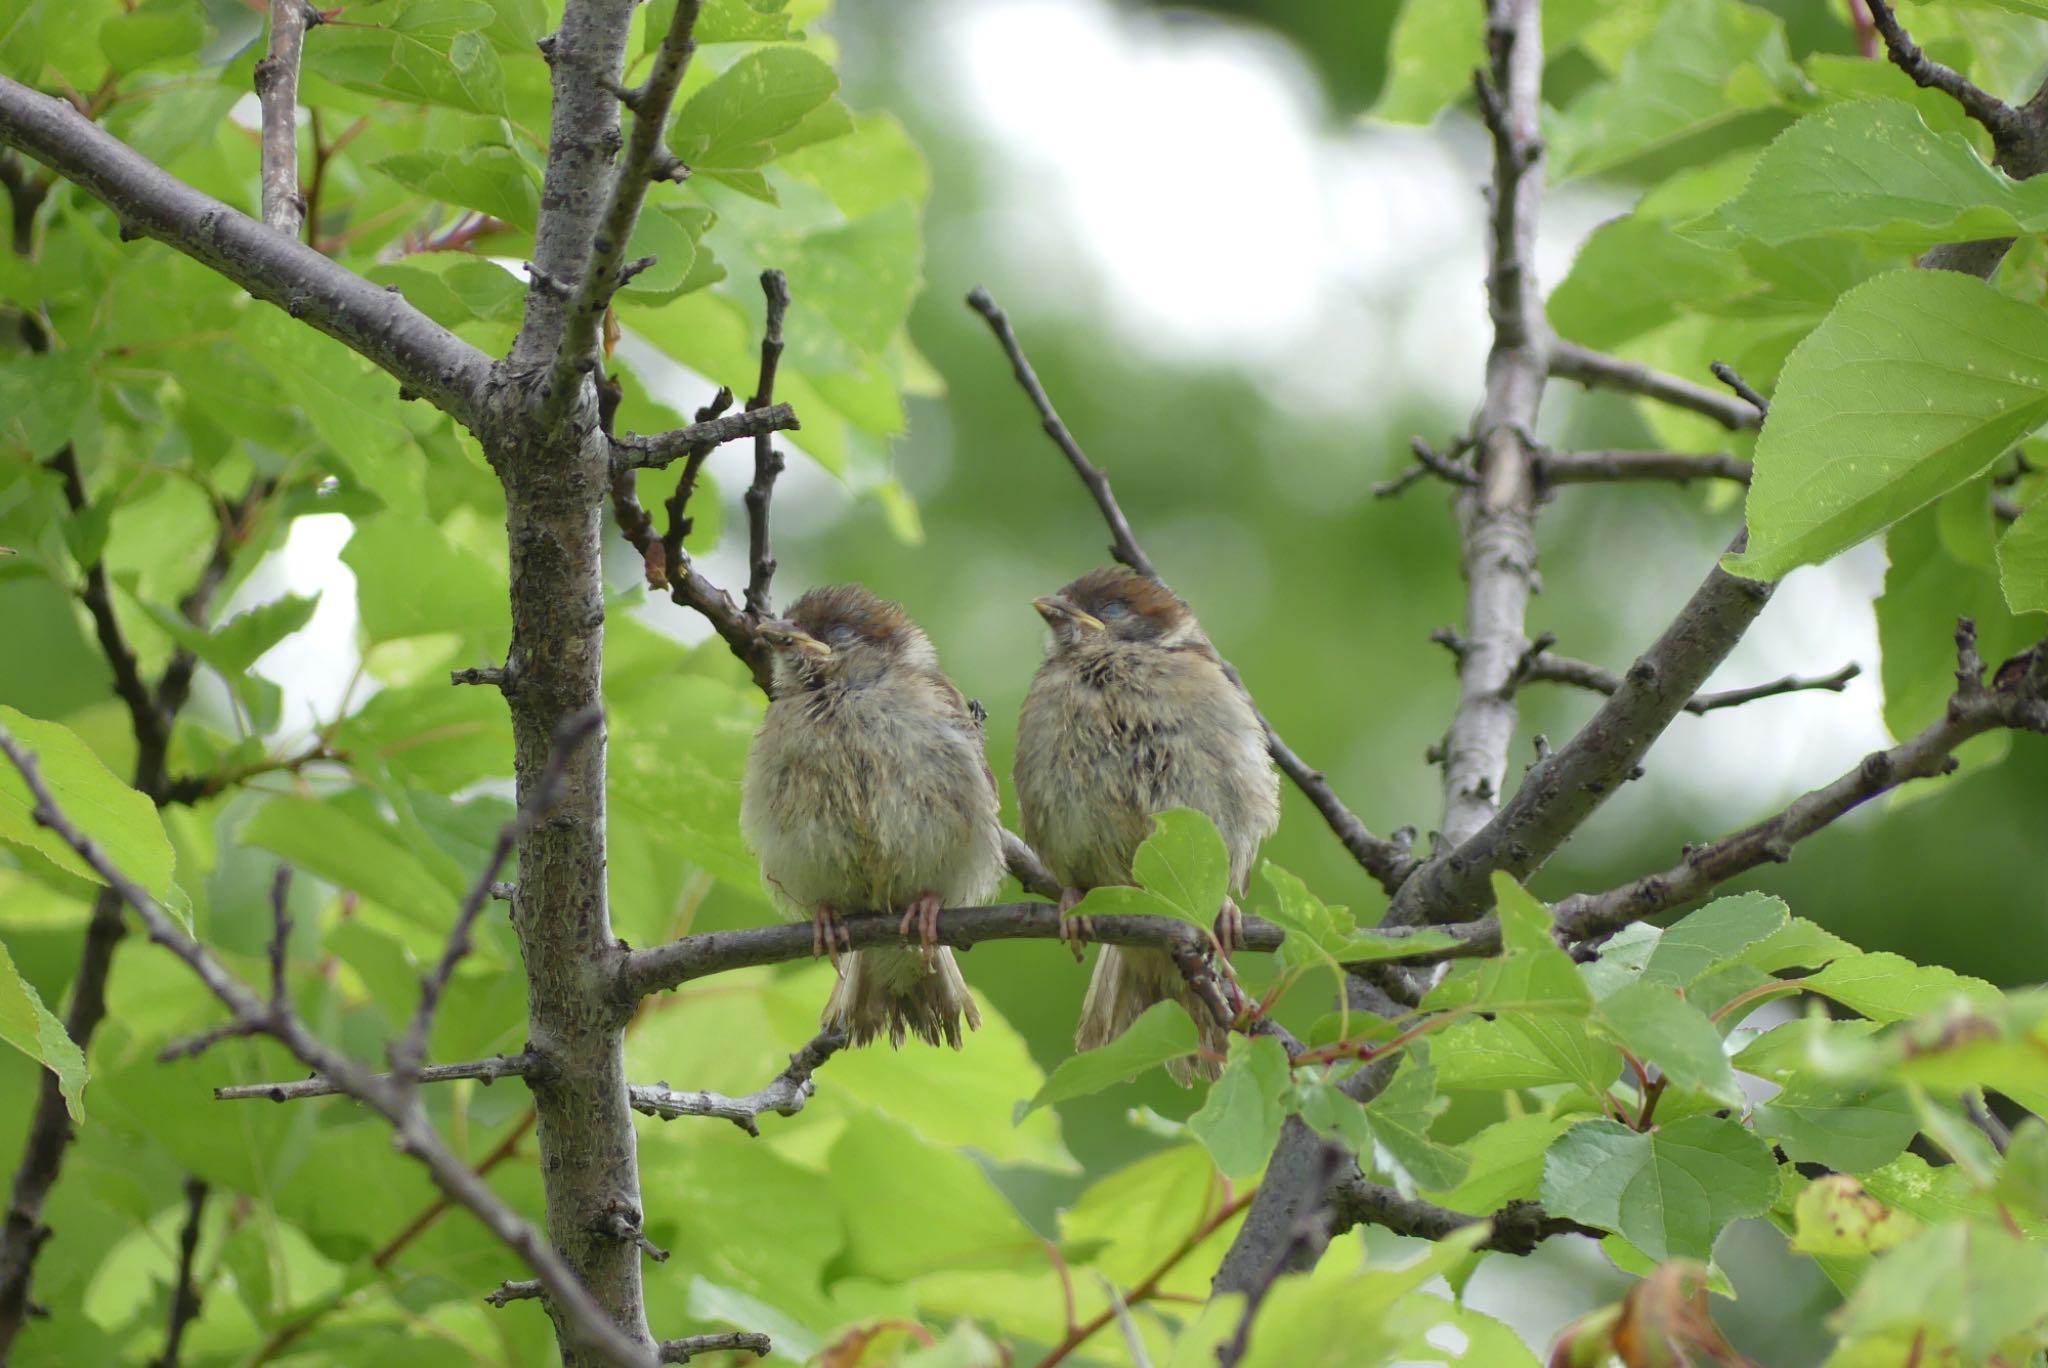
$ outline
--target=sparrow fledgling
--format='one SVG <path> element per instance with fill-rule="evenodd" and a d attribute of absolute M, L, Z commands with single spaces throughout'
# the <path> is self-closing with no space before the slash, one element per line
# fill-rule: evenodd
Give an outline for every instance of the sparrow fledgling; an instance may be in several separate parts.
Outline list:
<path fill-rule="evenodd" d="M 1034 605 L 1053 631 L 1051 648 L 1022 705 L 1014 775 L 1025 837 L 1065 887 L 1064 912 L 1089 888 L 1131 882 L 1133 854 L 1151 830 L 1153 814 L 1183 805 L 1201 811 L 1215 823 L 1229 852 L 1231 888 L 1241 896 L 1260 842 L 1278 826 L 1278 781 L 1258 719 L 1185 604 L 1163 584 L 1121 566 L 1092 571 Z M 1179 1001 L 1199 1026 L 1203 1048 L 1221 1056 L 1226 1046 L 1225 1032 L 1164 951 L 1104 945 L 1089 984 L 1076 1034 L 1077 1049 L 1094 1049 L 1121 1034 L 1144 1009 L 1161 1000 Z M 1176 1082 L 1218 1075 L 1219 1067 L 1207 1058 L 1190 1056 L 1167 1065 Z"/>
<path fill-rule="evenodd" d="M 773 653 L 772 699 L 750 750 L 742 787 L 741 823 L 771 888 L 814 922 L 814 953 L 839 953 L 842 914 L 901 913 L 904 939 L 917 929 L 920 947 L 869 949 L 846 957 L 822 1022 L 844 1028 L 858 1046 L 885 1032 L 898 1048 L 908 1034 L 960 1048 L 962 1016 L 971 1029 L 981 1021 L 950 949 L 934 945 L 940 908 L 981 904 L 997 888 L 1003 869 L 998 788 L 987 762 L 980 723 L 942 671 L 928 637 L 897 607 L 856 585 L 815 588 L 796 601 L 786 619 L 760 624 Z"/>

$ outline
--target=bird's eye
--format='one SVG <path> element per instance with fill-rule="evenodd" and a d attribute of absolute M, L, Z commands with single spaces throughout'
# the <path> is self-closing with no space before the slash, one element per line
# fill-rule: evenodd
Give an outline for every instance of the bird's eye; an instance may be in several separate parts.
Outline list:
<path fill-rule="evenodd" d="M 1120 599 L 1112 599 L 1103 603 L 1098 610 L 1097 616 L 1104 620 L 1118 619 L 1127 615 L 1129 611 L 1128 605 Z"/>
<path fill-rule="evenodd" d="M 843 646 L 852 642 L 857 635 L 856 629 L 850 624 L 844 623 L 839 623 L 830 628 L 826 634 L 826 639 L 829 644 L 836 646 Z"/>

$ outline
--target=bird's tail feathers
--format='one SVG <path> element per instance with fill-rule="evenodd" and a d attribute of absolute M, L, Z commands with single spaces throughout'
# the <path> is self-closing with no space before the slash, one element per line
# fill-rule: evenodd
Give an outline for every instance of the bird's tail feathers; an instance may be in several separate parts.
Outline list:
<path fill-rule="evenodd" d="M 825 1008 L 822 1024 L 847 1031 L 853 1045 L 862 1046 L 886 1033 L 894 1047 L 900 1048 L 910 1034 L 936 1047 L 942 1042 L 961 1049 L 963 1017 L 968 1029 L 978 1029 L 981 1017 L 950 948 L 940 946 L 929 960 L 917 949 L 889 947 L 857 952 L 844 959 L 839 980 Z"/>
<path fill-rule="evenodd" d="M 1228 1034 L 1167 953 L 1154 949 L 1104 945 L 1099 952 L 1082 1008 L 1075 1039 L 1077 1050 L 1096 1049 L 1121 1035 L 1147 1009 L 1160 1001 L 1176 1001 L 1196 1024 L 1203 1052 L 1166 1062 L 1167 1073 L 1179 1086 L 1189 1086 L 1196 1077 L 1214 1081 L 1221 1073 L 1220 1057 L 1227 1051 Z"/>

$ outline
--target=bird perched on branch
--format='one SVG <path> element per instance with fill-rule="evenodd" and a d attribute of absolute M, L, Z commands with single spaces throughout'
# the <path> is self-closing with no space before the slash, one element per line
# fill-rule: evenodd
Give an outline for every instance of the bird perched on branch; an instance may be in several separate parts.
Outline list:
<path fill-rule="evenodd" d="M 972 1029 L 980 1018 L 950 949 L 935 945 L 939 909 L 985 902 L 999 883 L 1004 865 L 997 785 L 986 759 L 980 721 L 944 674 L 928 637 L 897 607 L 857 585 L 814 588 L 792 605 L 787 618 L 759 624 L 772 656 L 772 699 L 749 752 L 742 788 L 741 822 L 771 888 L 814 922 L 814 953 L 833 955 L 841 975 L 823 1015 L 861 1045 L 885 1032 L 899 1048 L 907 1035 L 960 1047 L 962 1017 Z M 862 913 L 901 914 L 903 938 L 918 934 L 919 946 L 877 948 L 839 958 L 847 943 L 841 916 Z"/>
<path fill-rule="evenodd" d="M 1088 888 L 1131 882 L 1134 852 L 1151 831 L 1153 814 L 1183 806 L 1201 811 L 1215 823 L 1229 854 L 1231 888 L 1241 896 L 1259 844 L 1278 824 L 1278 782 L 1258 719 L 1185 604 L 1162 583 L 1121 566 L 1093 571 L 1034 604 L 1052 630 L 1052 646 L 1023 703 L 1014 773 L 1025 838 L 1064 886 L 1062 912 L 1070 910 Z M 1093 972 L 1076 1033 L 1077 1049 L 1095 1048 L 1120 1035 L 1143 1010 L 1161 1000 L 1178 1000 L 1199 1025 L 1203 1050 L 1220 1055 L 1226 1044 L 1224 1028 L 1164 951 L 1104 945 Z M 1192 1056 L 1167 1065 L 1176 1082 L 1218 1075 L 1213 1060 Z M 1227 931 L 1237 916 L 1234 903 L 1221 910 Z"/>

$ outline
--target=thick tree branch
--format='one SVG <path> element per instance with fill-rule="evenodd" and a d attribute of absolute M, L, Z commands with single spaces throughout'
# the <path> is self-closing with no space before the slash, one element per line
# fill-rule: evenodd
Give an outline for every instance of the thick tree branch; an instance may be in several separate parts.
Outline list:
<path fill-rule="evenodd" d="M 768 431 L 755 434 L 753 478 L 745 494 L 749 540 L 749 577 L 744 606 L 749 617 L 757 621 L 772 615 L 772 581 L 777 565 L 772 552 L 769 514 L 774 485 L 785 464 Z M 774 407 L 774 385 L 783 348 L 783 323 L 790 301 L 785 273 L 773 269 L 763 272 L 761 282 L 767 304 L 757 389 L 747 405 L 747 412 L 762 412 Z"/>
<path fill-rule="evenodd" d="M 1513 1201 L 1490 1217 L 1473 1216 L 1416 1199 L 1402 1197 L 1397 1191 L 1353 1173 L 1332 1184 L 1327 1196 L 1335 1217 L 1334 1234 L 1362 1224 L 1376 1225 L 1403 1236 L 1439 1240 L 1460 1229 L 1485 1222 L 1492 1230 L 1479 1249 L 1521 1256 L 1531 1254 L 1542 1241 L 1561 1234 L 1583 1234 L 1597 1239 L 1608 1233 L 1566 1218 L 1549 1216 L 1537 1201 Z"/>
<path fill-rule="evenodd" d="M 1490 71 L 1474 78 L 1494 154 L 1490 185 L 1488 304 L 1495 339 L 1486 364 L 1485 395 L 1474 429 L 1477 479 L 1456 501 L 1461 530 L 1461 564 L 1466 582 L 1465 627 L 1469 648 L 1459 659 L 1459 702 L 1443 741 L 1443 845 L 1455 848 L 1492 816 L 1499 801 L 1518 714 L 1511 682 L 1525 637 L 1526 612 L 1537 572 L 1533 519 L 1537 499 L 1535 427 L 1548 373 L 1551 339 L 1532 260 L 1543 187 L 1544 152 L 1539 125 L 1542 55 L 1537 0 L 1493 0 L 1487 30 Z"/>
<path fill-rule="evenodd" d="M 532 1267 L 571 1328 L 571 1337 L 618 1364 L 641 1368 L 649 1357 L 610 1321 L 556 1252 L 440 1140 L 411 1091 L 382 1080 L 314 1035 L 294 1013 L 258 997 L 200 944 L 187 936 L 178 920 L 114 864 L 57 806 L 35 760 L 4 727 L 0 727 L 0 751 L 16 766 L 36 804 L 31 815 L 37 823 L 56 833 L 142 921 L 152 941 L 165 947 L 185 963 L 237 1020 L 263 1022 L 263 1030 L 319 1073 L 330 1077 L 394 1126 L 396 1147 L 420 1161 L 438 1186 Z"/>
<path fill-rule="evenodd" d="M 309 247 L 288 238 L 174 178 L 81 115 L 70 105 L 0 76 L 0 141 L 29 155 L 107 204 L 120 219 L 124 232 L 152 237 L 213 269 L 241 287 L 358 352 L 466 426 L 476 427 L 491 362 L 481 352 L 422 314 L 397 293 L 372 284 Z"/>
<path fill-rule="evenodd" d="M 693 934 L 661 946 L 631 952 L 620 966 L 616 986 L 621 1001 L 629 1004 L 648 994 L 674 988 L 685 982 L 734 969 L 806 959 L 814 955 L 813 929 L 806 923 Z M 939 917 L 937 943 L 964 950 L 987 940 L 1061 939 L 1061 916 L 1056 906 L 1038 901 L 944 910 Z M 1207 955 L 1212 951 L 1209 935 L 1191 924 L 1162 916 L 1091 916 L 1091 939 L 1108 944 L 1135 945 Z M 843 950 L 903 944 L 900 916 L 879 914 L 845 917 Z M 1254 917 L 1245 919 L 1245 947 L 1263 951 L 1275 950 L 1283 937 L 1279 929 Z"/>
<path fill-rule="evenodd" d="M 1060 449 L 1090 493 L 1112 534 L 1112 558 L 1144 575 L 1157 578 L 1157 572 L 1139 544 L 1111 490 L 1106 474 L 1088 459 L 1054 408 L 1002 309 L 985 289 L 977 288 L 969 294 L 967 304 L 985 319 L 1010 361 L 1014 375 L 1039 415 L 1042 427 Z M 1379 838 L 1339 799 L 1322 773 L 1309 765 L 1286 744 L 1258 707 L 1235 668 L 1225 660 L 1223 669 L 1252 705 L 1265 732 L 1271 757 L 1315 806 L 1352 856 L 1389 892 L 1398 887 L 1414 866 L 1406 842 Z"/>
<path fill-rule="evenodd" d="M 815 1091 L 814 1072 L 848 1043 L 844 1032 L 825 1030 L 790 1057 L 790 1065 L 760 1090 L 737 1098 L 710 1092 L 681 1092 L 670 1089 L 666 1083 L 630 1086 L 629 1095 L 634 1110 L 666 1120 L 687 1116 L 703 1116 L 729 1120 L 751 1136 L 759 1137 L 758 1117 L 766 1111 L 787 1117 L 800 1112 Z"/>
<path fill-rule="evenodd" d="M 1775 586 L 1732 576 L 1716 566 L 1662 635 L 1624 674 L 1621 686 L 1565 746 L 1531 768 L 1519 789 L 1497 815 L 1465 843 L 1419 870 L 1397 895 L 1385 921 L 1392 926 L 1459 920 L 1481 913 L 1491 904 L 1490 875 L 1500 869 L 1522 879 L 1548 859 L 1608 795 L 1638 772 L 1643 756 L 1733 647 L 1768 602 Z"/>
<path fill-rule="evenodd" d="M 1706 417 L 1731 430 L 1754 428 L 1760 424 L 1760 415 L 1748 405 L 1726 395 L 1635 362 L 1607 355 L 1559 338 L 1553 344 L 1549 360 L 1550 373 L 1553 377 L 1575 381 L 1589 388 L 1607 388 L 1651 398 Z"/>
<path fill-rule="evenodd" d="M 1746 484 L 1751 480 L 1751 463 L 1726 453 L 1692 454 L 1657 451 L 1606 450 L 1574 453 L 1543 452 L 1537 459 L 1537 479 L 1546 486 L 1601 482 L 1664 481 L 1684 484 L 1696 479 L 1720 479 Z"/>
<path fill-rule="evenodd" d="M 625 435 L 614 439 L 614 469 L 665 468 L 679 458 L 699 456 L 722 444 L 745 437 L 757 437 L 777 431 L 796 430 L 801 426 L 792 407 L 786 404 L 775 404 L 760 408 L 751 408 L 652 436 Z"/>
<path fill-rule="evenodd" d="M 270 32 L 266 56 L 256 64 L 254 79 L 261 109 L 262 138 L 261 153 L 262 220 L 271 230 L 296 238 L 304 221 L 306 207 L 298 176 L 296 115 L 301 55 L 306 29 L 323 21 L 321 13 L 305 0 L 270 0 Z"/>
<path fill-rule="evenodd" d="M 634 90 L 613 92 L 635 115 L 626 149 L 610 179 L 610 190 L 564 322 L 544 400 L 557 413 L 566 412 L 584 374 L 594 374 L 600 366 L 599 343 L 602 320 L 617 290 L 631 275 L 622 264 L 648 188 L 668 158 L 661 143 L 674 97 L 695 51 L 694 31 L 701 0 L 676 0 L 673 16 L 645 83 Z"/>
<path fill-rule="evenodd" d="M 1264 1270 L 1244 1291 L 1245 1303 L 1232 1338 L 1217 1350 L 1218 1368 L 1236 1368 L 1247 1352 L 1254 1322 L 1272 1288 L 1293 1263 L 1321 1252 L 1332 1236 L 1331 1210 L 1325 1203 L 1308 1204 L 1295 1215 L 1295 1224 Z M 1345 1162 L 1343 1151 L 1327 1147 L 1318 1154 L 1323 1186 L 1327 1187 Z"/>
<path fill-rule="evenodd" d="M 1673 867 L 1606 892 L 1572 895 L 1552 905 L 1560 937 L 1575 941 L 1610 933 L 1625 925 L 1696 900 L 1725 881 L 1759 865 L 1788 860 L 1795 845 L 1873 797 L 1913 780 L 1946 774 L 1955 768 L 1954 751 L 1969 738 L 1999 728 L 2048 732 L 2048 688 L 2021 670 L 2003 687 L 1983 685 L 1974 640 L 1974 625 L 1967 620 L 1958 626 L 1959 686 L 1942 717 L 1916 736 L 1887 751 L 1875 752 L 1831 783 L 1801 796 L 1776 815 L 1713 843 L 1690 848 Z"/>

